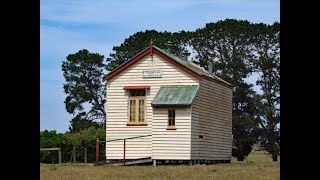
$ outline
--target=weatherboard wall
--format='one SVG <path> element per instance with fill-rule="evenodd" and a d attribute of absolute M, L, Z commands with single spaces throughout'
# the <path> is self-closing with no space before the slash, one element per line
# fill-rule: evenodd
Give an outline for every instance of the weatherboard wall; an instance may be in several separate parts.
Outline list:
<path fill-rule="evenodd" d="M 126 159 L 135 159 L 139 158 L 150 157 L 153 155 L 152 151 L 161 152 L 161 147 L 165 145 L 157 142 L 167 141 L 167 144 L 177 144 L 177 146 L 169 151 L 175 152 L 181 142 L 181 138 L 187 138 L 186 122 L 181 124 L 184 126 L 178 127 L 175 135 L 174 132 L 167 130 L 162 126 L 167 124 L 167 115 L 165 116 L 160 114 L 155 116 L 156 125 L 153 125 L 153 109 L 151 103 L 158 91 L 162 85 L 199 85 L 199 81 L 197 79 L 171 63 L 163 59 L 156 55 L 153 56 L 153 62 L 148 54 L 146 56 L 138 61 L 107 81 L 107 93 L 106 112 L 107 116 L 106 125 L 106 139 L 108 140 L 120 138 L 127 138 L 137 136 L 154 134 L 155 136 L 138 139 L 127 140 L 126 145 Z M 127 126 L 128 98 L 127 91 L 122 88 L 125 86 L 150 86 L 150 88 L 146 94 L 146 126 Z M 123 159 L 123 141 L 106 142 L 106 159 Z M 143 78 L 142 74 L 144 70 L 161 70 L 162 76 L 161 78 Z M 188 122 L 187 115 L 180 111 L 177 113 L 181 114 L 181 121 Z M 186 113 L 191 113 L 190 109 L 186 109 Z M 189 145 L 190 143 L 190 129 L 189 131 Z M 152 147 L 153 142 L 156 146 Z M 171 138 L 172 134 L 175 136 Z M 153 126 L 155 130 L 153 131 Z"/>
<path fill-rule="evenodd" d="M 192 104 L 191 140 L 191 158 L 194 159 L 219 160 L 231 160 L 232 138 L 232 90 L 229 88 L 221 85 L 217 83 L 212 82 L 208 80 L 202 80 L 199 87 L 198 92 Z"/>
<path fill-rule="evenodd" d="M 165 160 L 169 159 L 174 160 L 190 160 L 191 140 L 191 108 L 169 108 L 171 109 L 175 109 L 175 120 L 176 130 L 167 130 L 168 108 L 153 108 L 153 118 L 152 139 L 153 140 L 152 147 L 152 158 L 158 160 Z"/>

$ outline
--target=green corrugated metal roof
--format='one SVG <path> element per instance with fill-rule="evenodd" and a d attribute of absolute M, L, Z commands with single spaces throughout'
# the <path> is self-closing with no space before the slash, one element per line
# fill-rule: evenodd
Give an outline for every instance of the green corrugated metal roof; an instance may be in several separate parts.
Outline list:
<path fill-rule="evenodd" d="M 167 106 L 186 106 L 191 105 L 192 102 L 196 94 L 198 89 L 198 85 L 193 85 L 189 86 L 162 86 L 158 92 L 151 105 L 156 107 Z"/>

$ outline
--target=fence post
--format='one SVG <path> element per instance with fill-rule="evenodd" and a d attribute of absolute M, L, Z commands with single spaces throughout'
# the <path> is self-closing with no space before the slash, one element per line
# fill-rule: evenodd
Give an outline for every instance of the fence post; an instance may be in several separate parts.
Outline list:
<path fill-rule="evenodd" d="M 76 163 L 76 150 L 74 146 L 73 149 L 73 163 Z"/>
<path fill-rule="evenodd" d="M 60 148 L 58 153 L 59 159 L 59 164 L 61 164 L 61 148 Z"/>
<path fill-rule="evenodd" d="M 126 139 L 124 139 L 124 159 L 123 163 L 124 161 L 124 165 L 125 167 L 126 155 L 125 157 L 126 153 Z"/>
<path fill-rule="evenodd" d="M 96 144 L 96 163 L 98 166 L 99 162 L 99 140 L 97 137 Z"/>
<path fill-rule="evenodd" d="M 87 148 L 85 148 L 84 151 L 84 163 L 87 163 Z"/>

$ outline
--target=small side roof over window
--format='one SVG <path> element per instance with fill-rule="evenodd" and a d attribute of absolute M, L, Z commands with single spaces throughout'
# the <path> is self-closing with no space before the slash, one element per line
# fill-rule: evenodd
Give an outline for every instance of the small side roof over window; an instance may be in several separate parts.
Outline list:
<path fill-rule="evenodd" d="M 186 106 L 190 106 L 196 94 L 198 89 L 198 85 L 191 85 L 189 86 L 161 86 L 160 91 L 159 89 L 158 93 L 151 104 L 154 107 L 161 107 Z"/>

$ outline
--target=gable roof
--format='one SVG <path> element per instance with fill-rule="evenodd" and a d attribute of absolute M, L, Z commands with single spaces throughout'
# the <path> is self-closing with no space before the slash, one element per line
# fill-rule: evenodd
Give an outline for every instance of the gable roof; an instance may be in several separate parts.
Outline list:
<path fill-rule="evenodd" d="M 151 104 L 153 107 L 162 107 L 171 106 L 169 107 L 176 106 L 190 106 L 196 94 L 198 89 L 198 85 L 186 85 L 184 86 L 161 86 L 160 89 Z"/>
<path fill-rule="evenodd" d="M 162 58 L 170 62 L 183 70 L 194 77 L 200 80 L 205 79 L 203 78 L 220 83 L 228 87 L 231 87 L 231 84 L 216 76 L 211 74 L 203 68 L 191 62 L 187 61 L 184 60 L 166 51 L 154 45 L 150 45 L 150 46 L 146 48 L 136 55 L 113 70 L 108 73 L 103 79 L 103 81 L 105 81 L 113 77 L 128 67 L 141 59 L 145 56 L 151 53 L 155 53 L 156 54 Z"/>

